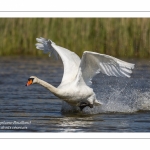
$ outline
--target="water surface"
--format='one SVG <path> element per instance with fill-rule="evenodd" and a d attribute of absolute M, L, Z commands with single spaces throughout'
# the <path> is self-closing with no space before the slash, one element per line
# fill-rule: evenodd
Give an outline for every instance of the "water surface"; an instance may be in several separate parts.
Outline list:
<path fill-rule="evenodd" d="M 64 103 L 47 90 L 41 86 L 36 84 L 28 87 L 25 86 L 28 78 L 33 75 L 46 81 L 57 87 L 60 84 L 63 73 L 63 66 L 61 61 L 55 61 L 51 58 L 17 57 L 1 57 L 0 60 L 0 132 L 149 132 L 150 130 L 150 62 L 147 60 L 127 60 L 130 62 L 135 63 L 135 68 L 131 77 L 132 78 L 124 78 L 108 77 L 105 75 L 100 74 L 94 77 L 92 86 L 97 95 L 97 99 L 103 102 L 103 106 L 91 109 L 87 107 L 83 112 L 73 112 L 70 107 Z"/>

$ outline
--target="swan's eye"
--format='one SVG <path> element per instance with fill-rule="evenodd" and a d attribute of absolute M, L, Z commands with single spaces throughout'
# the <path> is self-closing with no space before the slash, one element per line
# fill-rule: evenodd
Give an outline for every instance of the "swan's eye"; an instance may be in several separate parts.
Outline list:
<path fill-rule="evenodd" d="M 32 80 L 33 83 L 34 78 L 29 78 L 28 81 Z"/>
<path fill-rule="evenodd" d="M 28 86 L 32 84 L 34 79 L 35 78 L 29 78 L 27 83 L 26 86 Z"/>

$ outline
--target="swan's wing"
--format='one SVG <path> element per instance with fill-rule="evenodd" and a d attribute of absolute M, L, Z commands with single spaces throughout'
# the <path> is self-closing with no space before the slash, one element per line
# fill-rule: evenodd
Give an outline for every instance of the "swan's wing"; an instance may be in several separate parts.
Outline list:
<path fill-rule="evenodd" d="M 85 51 L 83 54 L 80 66 L 79 68 L 81 71 L 84 82 L 88 85 L 90 85 L 92 83 L 91 81 L 94 76 L 98 73 L 103 73 L 109 76 L 124 77 L 130 77 L 130 75 L 132 72 L 131 68 L 132 69 L 134 68 L 134 64 L 128 63 L 124 61 L 118 59 L 114 57 L 108 55 L 96 53 L 94 52 Z"/>
<path fill-rule="evenodd" d="M 37 42 L 40 42 L 36 44 L 36 48 L 42 50 L 43 50 L 44 53 L 50 53 L 49 57 L 50 56 L 56 56 L 54 57 L 58 58 L 58 53 L 61 58 L 64 66 L 64 72 L 61 84 L 66 84 L 64 83 L 70 82 L 74 79 L 77 74 L 80 63 L 81 60 L 80 60 L 79 56 L 69 50 L 62 47 L 58 46 L 53 42 L 50 40 L 48 40 L 44 38 L 40 37 L 41 38 L 36 38 Z"/>

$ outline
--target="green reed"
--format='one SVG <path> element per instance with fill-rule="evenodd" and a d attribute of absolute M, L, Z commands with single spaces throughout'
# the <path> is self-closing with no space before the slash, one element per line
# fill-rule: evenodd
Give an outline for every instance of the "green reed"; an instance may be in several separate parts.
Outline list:
<path fill-rule="evenodd" d="M 36 38 L 39 37 L 44 37 L 50 39 L 59 45 L 75 52 L 81 56 L 84 50 L 99 52 L 119 57 L 132 57 L 149 58 L 150 54 L 150 18 L 0 18 L 0 56 L 13 55 L 29 55 L 34 56 L 43 55 L 41 51 L 40 51 L 35 48 Z"/>

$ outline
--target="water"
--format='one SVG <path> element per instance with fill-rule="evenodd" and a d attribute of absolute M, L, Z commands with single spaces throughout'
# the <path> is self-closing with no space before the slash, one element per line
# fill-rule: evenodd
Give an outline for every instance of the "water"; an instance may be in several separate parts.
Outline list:
<path fill-rule="evenodd" d="M 36 76 L 48 82 L 57 87 L 61 80 L 63 73 L 63 67 L 60 61 L 55 61 L 49 58 L 19 57 L 1 57 L 0 60 L 0 132 L 149 132 L 150 130 L 150 62 L 147 60 L 128 60 L 136 65 L 131 78 L 122 78 L 110 77 L 100 74 L 94 78 L 92 87 L 97 94 L 97 99 L 104 103 L 102 107 L 96 107 L 92 109 L 86 107 L 83 112 L 75 112 L 66 104 L 52 94 L 47 90 L 39 85 L 32 85 L 28 87 L 25 86 L 28 78 L 32 75 Z"/>

